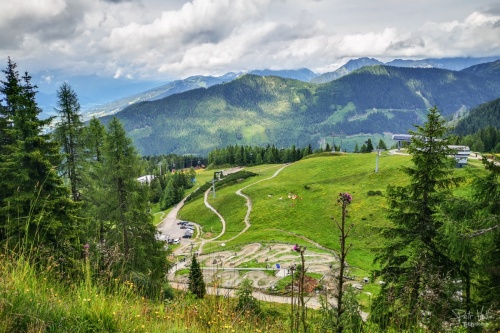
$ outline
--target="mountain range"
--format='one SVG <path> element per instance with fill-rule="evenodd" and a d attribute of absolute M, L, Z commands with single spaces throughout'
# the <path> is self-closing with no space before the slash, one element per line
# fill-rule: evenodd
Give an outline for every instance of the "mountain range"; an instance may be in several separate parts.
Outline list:
<path fill-rule="evenodd" d="M 162 98 L 174 94 L 198 88 L 207 88 L 213 85 L 231 81 L 245 74 L 253 74 L 261 76 L 276 76 L 295 79 L 306 82 L 321 83 L 329 82 L 364 66 L 384 63 L 372 58 L 361 58 L 351 60 L 333 72 L 318 74 L 306 68 L 291 70 L 254 70 L 246 72 L 228 73 L 221 76 L 193 76 L 185 79 L 172 81 L 167 83 L 161 83 L 157 81 L 135 81 L 131 79 L 121 77 L 115 78 L 103 78 L 96 74 L 84 76 L 66 76 L 61 72 L 47 73 L 43 72 L 32 75 L 39 88 L 37 101 L 43 112 L 43 117 L 47 117 L 56 113 L 54 109 L 57 102 L 57 96 L 56 91 L 62 82 L 68 82 L 77 93 L 82 107 L 82 112 L 85 119 L 117 113 L 132 104 L 142 101 L 149 101 Z M 398 59 L 384 64 L 401 67 L 440 68 L 458 70 L 477 64 L 489 62 L 500 59 L 500 57 L 491 57 L 487 58 L 450 58 L 438 59 L 404 60 Z"/>
<path fill-rule="evenodd" d="M 316 148 L 320 142 L 332 142 L 337 138 L 354 141 L 361 133 L 377 134 L 400 132 L 406 133 L 415 124 L 421 123 L 430 107 L 437 106 L 444 116 L 452 116 L 483 103 L 500 97 L 500 61 L 471 66 L 460 71 L 434 68 L 397 67 L 379 64 L 355 69 L 356 63 L 346 64 L 348 73 L 332 81 L 320 84 L 275 76 L 239 75 L 234 80 L 204 88 L 194 89 L 156 100 L 139 102 L 130 105 L 116 114 L 142 154 L 147 155 L 174 153 L 206 153 L 217 147 L 229 145 L 257 145 L 274 144 L 282 147 L 312 145 Z M 105 122 L 109 120 L 110 115 L 101 118 Z M 359 62 L 366 64 L 367 60 L 363 59 Z"/>

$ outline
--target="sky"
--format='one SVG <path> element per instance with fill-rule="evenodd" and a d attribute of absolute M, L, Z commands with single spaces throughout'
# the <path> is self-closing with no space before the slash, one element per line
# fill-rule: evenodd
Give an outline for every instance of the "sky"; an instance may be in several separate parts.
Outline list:
<path fill-rule="evenodd" d="M 483 57 L 500 55 L 500 2 L 490 0 L 202 0 L 0 0 L 0 57 L 5 64 L 8 56 L 21 67 L 33 73 L 41 72 L 45 81 L 49 83 L 58 72 L 73 75 L 94 75 L 118 79 L 169 81 L 196 75 L 214 75 L 258 69 L 287 69 L 308 68 L 319 74 L 335 70 L 352 58 L 372 57 L 382 61 L 389 61 L 396 58 L 413 59 L 455 57 Z"/>

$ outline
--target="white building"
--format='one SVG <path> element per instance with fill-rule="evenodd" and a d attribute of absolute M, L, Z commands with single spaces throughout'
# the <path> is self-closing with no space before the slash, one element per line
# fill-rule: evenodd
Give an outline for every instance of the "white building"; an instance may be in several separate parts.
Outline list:
<path fill-rule="evenodd" d="M 450 145 L 449 148 L 457 151 L 457 153 L 453 156 L 456 161 L 456 166 L 457 168 L 461 168 L 467 165 L 468 161 L 468 158 L 470 154 L 470 148 L 467 146 L 454 145 Z M 405 134 L 394 134 L 391 139 L 398 141 L 398 148 L 399 150 L 403 142 L 411 142 L 412 136 L 413 135 Z"/>
<path fill-rule="evenodd" d="M 138 181 L 143 184 L 146 183 L 150 184 L 151 182 L 155 177 L 154 175 L 144 175 L 146 176 L 142 176 L 138 178 L 137 177 L 137 182 Z"/>

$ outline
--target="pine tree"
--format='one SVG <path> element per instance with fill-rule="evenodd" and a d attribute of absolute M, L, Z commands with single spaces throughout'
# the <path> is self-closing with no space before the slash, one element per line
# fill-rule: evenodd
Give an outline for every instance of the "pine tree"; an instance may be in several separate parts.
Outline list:
<path fill-rule="evenodd" d="M 0 121 L 1 119 L 0 128 L 0 154 L 6 154 L 5 147 L 11 144 L 16 140 L 12 131 L 13 123 L 13 119 L 16 112 L 21 106 L 21 100 L 23 93 L 21 82 L 18 71 L 16 70 L 17 64 L 11 61 L 9 56 L 6 70 L 2 70 L 6 77 L 5 81 L 1 80 L 0 93 L 5 96 L 2 100 L 5 104 L 0 109 Z"/>
<path fill-rule="evenodd" d="M 385 143 L 382 139 L 380 139 L 378 145 L 378 149 L 383 150 L 387 150 L 387 147 Z"/>
<path fill-rule="evenodd" d="M 404 187 L 388 186 L 387 197 L 389 208 L 388 217 L 394 226 L 384 231 L 385 244 L 377 259 L 381 266 L 380 274 L 387 283 L 373 306 L 381 305 L 373 311 L 392 311 L 385 302 L 390 298 L 393 310 L 394 321 L 401 321 L 410 325 L 415 325 L 421 317 L 421 311 L 428 311 L 434 320 L 433 323 L 439 323 L 445 309 L 441 291 L 442 285 L 437 288 L 437 281 L 446 282 L 448 277 L 451 261 L 439 244 L 440 236 L 439 230 L 442 224 L 436 217 L 440 203 L 450 196 L 449 189 L 457 185 L 462 180 L 452 176 L 455 160 L 448 157 L 455 152 L 448 148 L 447 130 L 437 108 L 431 108 L 428 114 L 426 124 L 416 127 L 416 131 L 409 131 L 413 138 L 407 150 L 412 156 L 413 166 L 403 168 L 404 173 L 409 177 L 410 184 Z"/>
<path fill-rule="evenodd" d="M 174 182 L 172 177 L 168 177 L 167 183 L 163 192 L 160 203 L 161 203 L 161 207 L 163 210 L 167 209 L 175 204 L 175 200 L 176 192 L 174 186 Z"/>
<path fill-rule="evenodd" d="M 90 121 L 88 126 L 84 128 L 83 133 L 83 142 L 85 153 L 85 160 L 91 161 L 102 162 L 102 154 L 106 129 L 97 118 L 93 117 Z"/>
<path fill-rule="evenodd" d="M 68 83 L 63 83 L 57 93 L 59 99 L 57 111 L 59 112 L 60 121 L 56 124 L 56 128 L 54 132 L 54 138 L 62 145 L 63 160 L 59 167 L 61 174 L 69 179 L 72 196 L 74 201 L 79 201 L 80 197 L 79 186 L 81 182 L 81 175 L 83 163 L 82 158 L 82 151 L 83 147 L 82 138 L 82 132 L 83 124 L 80 113 L 80 105 L 76 94 Z"/>
<path fill-rule="evenodd" d="M 373 151 L 374 149 L 372 142 L 373 141 L 369 138 L 366 142 L 366 152 L 369 153 Z"/>
<path fill-rule="evenodd" d="M 121 261 L 116 267 L 115 274 L 125 274 L 124 278 L 131 279 L 137 284 L 142 284 L 141 288 L 149 295 L 158 296 L 165 279 L 165 273 L 168 267 L 165 250 L 161 241 L 155 239 L 156 230 L 152 223 L 152 217 L 148 212 L 148 205 L 149 189 L 148 185 L 139 183 L 137 179 L 141 173 L 141 161 L 132 143 L 131 139 L 127 137 L 122 125 L 117 118 L 113 118 L 108 125 L 103 148 L 101 175 L 100 181 L 96 190 L 100 192 L 105 203 L 99 210 L 99 219 L 110 223 L 109 227 L 104 229 L 105 234 L 103 247 L 112 248 L 117 244 L 123 256 Z"/>
<path fill-rule="evenodd" d="M 87 126 L 83 128 L 82 133 L 83 155 L 84 171 L 82 174 L 80 193 L 80 198 L 83 202 L 82 212 L 87 222 L 86 232 L 90 239 L 99 239 L 99 244 L 104 245 L 106 231 L 112 227 L 108 220 L 100 218 L 101 212 L 106 211 L 107 200 L 105 200 L 105 189 L 102 185 L 103 177 L 103 149 L 106 131 L 105 127 L 101 123 L 98 119 L 92 118 Z M 101 264 L 99 268 L 103 268 Z"/>
<path fill-rule="evenodd" d="M 195 255 L 193 253 L 191 264 L 189 275 L 188 286 L 188 290 L 198 298 L 203 298 L 206 293 L 206 288 L 201 269 Z"/>
<path fill-rule="evenodd" d="M 475 179 L 473 183 L 474 197 L 475 205 L 471 205 L 471 210 L 475 213 L 474 220 L 474 228 L 469 228 L 466 230 L 476 230 L 471 234 L 467 235 L 469 239 L 473 239 L 477 246 L 479 269 L 478 279 L 480 282 L 477 287 L 482 304 L 479 305 L 486 307 L 498 305 L 498 300 L 500 297 L 500 256 L 497 255 L 500 251 L 500 166 L 484 158 L 483 163 L 488 171 L 487 175 Z M 463 221 L 463 217 L 457 217 L 457 220 Z"/>
<path fill-rule="evenodd" d="M 109 124 L 104 143 L 103 150 L 103 184 L 108 193 L 107 219 L 115 221 L 118 230 L 120 230 L 121 238 L 120 244 L 126 261 L 130 259 L 131 239 L 130 231 L 133 223 L 132 216 L 139 202 L 134 201 L 133 193 L 139 189 L 139 184 L 136 180 L 140 175 L 140 161 L 130 139 L 126 137 L 126 133 L 118 119 L 114 117 Z M 143 216 L 141 222 L 147 222 L 148 216 Z"/>
<path fill-rule="evenodd" d="M 4 238 L 14 237 L 13 243 L 32 242 L 42 243 L 46 246 L 57 248 L 66 256 L 72 254 L 72 244 L 79 232 L 76 222 L 76 206 L 70 199 L 69 192 L 56 170 L 61 158 L 57 144 L 51 140 L 48 134 L 43 134 L 45 128 L 53 119 L 39 120 L 38 116 L 41 111 L 36 102 L 36 86 L 31 85 L 31 78 L 27 73 L 20 79 L 15 66 L 10 60 L 6 71 L 7 81 L 2 82 L 3 86 L 1 90 L 6 96 L 8 117 L 12 120 L 6 130 L 10 142 L 2 146 L 2 153 L 0 163 L 0 168 L 2 183 L 2 206 L 0 210 L 1 219 L 4 223 Z"/>

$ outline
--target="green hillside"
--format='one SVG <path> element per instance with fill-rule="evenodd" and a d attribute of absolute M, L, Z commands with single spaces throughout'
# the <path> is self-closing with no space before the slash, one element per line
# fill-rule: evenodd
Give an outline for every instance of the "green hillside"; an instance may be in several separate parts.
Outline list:
<path fill-rule="evenodd" d="M 483 104 L 472 110 L 467 117 L 463 118 L 459 121 L 454 129 L 454 133 L 463 136 L 473 134 L 486 127 L 491 126 L 500 129 L 500 98 L 493 101 Z"/>
<path fill-rule="evenodd" d="M 226 234 L 217 240 L 226 242 L 226 248 L 236 248 L 251 242 L 287 242 L 291 244 L 298 242 L 318 250 L 316 243 L 326 248 L 338 250 L 338 232 L 331 217 L 340 218 L 340 208 L 336 202 L 338 192 L 350 192 L 354 198 L 349 210 L 349 222 L 355 225 L 351 240 L 354 246 L 348 260 L 357 275 L 368 274 L 373 267 L 373 259 L 382 239 L 378 234 L 380 227 L 387 226 L 385 192 L 388 185 L 403 185 L 407 181 L 400 168 L 410 164 L 410 156 L 383 154 L 379 160 L 379 173 L 374 173 L 376 154 L 353 154 L 335 155 L 323 153 L 294 163 L 286 167 L 274 178 L 257 183 L 260 180 L 268 178 L 279 169 L 281 165 L 251 167 L 247 169 L 260 175 L 233 186 L 217 190 L 216 199 L 209 195 L 209 201 L 226 219 Z M 203 199 L 197 199 L 184 206 L 180 212 L 180 219 L 195 221 L 204 227 L 205 232 L 210 232 L 211 237 L 221 232 L 222 227 L 219 218 L 204 206 Z M 244 199 L 234 193 L 239 189 L 253 183 L 257 184 L 244 188 L 243 193 L 251 198 L 253 208 L 250 216 L 251 226 L 246 232 L 232 241 L 228 241 L 244 229 L 243 219 L 246 211 Z M 475 173 L 484 171 L 479 161 L 470 161 L 470 172 Z M 219 242 L 211 247 L 208 243 L 203 251 L 220 251 Z M 466 195 L 468 190 L 466 185 L 458 189 L 456 193 Z M 456 169 L 457 174 L 470 177 L 470 173 L 462 169 Z M 290 199 L 287 194 L 295 194 L 297 199 Z"/>
<path fill-rule="evenodd" d="M 310 144 L 316 148 L 321 140 L 332 143 L 335 137 L 343 136 L 348 143 L 350 136 L 365 133 L 405 132 L 421 121 L 429 107 L 437 105 L 445 116 L 500 97 L 500 78 L 496 63 L 481 66 L 480 75 L 475 75 L 473 71 L 452 71 L 439 69 L 401 68 L 380 65 L 362 68 L 337 80 L 323 84 L 314 84 L 288 79 L 247 75 L 231 82 L 204 89 L 198 89 L 175 95 L 156 101 L 132 105 L 116 115 L 122 122 L 141 153 L 145 155 L 176 153 L 205 153 L 215 148 L 230 145 L 263 145 L 272 143 L 278 146 L 306 146 Z M 346 147 L 352 149 L 355 143 L 351 141 Z M 105 117 L 104 122 L 110 119 Z"/>

